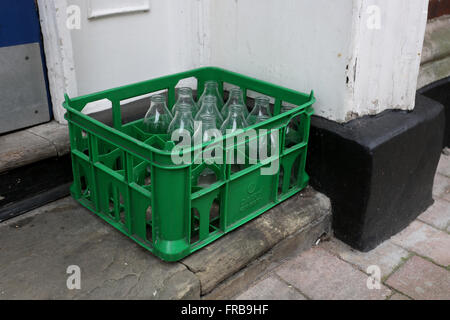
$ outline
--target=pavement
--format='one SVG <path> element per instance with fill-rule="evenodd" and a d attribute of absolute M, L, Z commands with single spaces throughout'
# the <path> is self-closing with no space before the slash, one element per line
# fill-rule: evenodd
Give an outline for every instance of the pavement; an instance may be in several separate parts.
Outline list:
<path fill-rule="evenodd" d="M 159 260 L 79 205 L 69 197 L 49 204 L 27 214 L 0 224 L 0 299 L 230 299 L 389 299 L 393 300 L 426 299 L 450 299 L 450 155 L 443 155 L 439 164 L 433 192 L 435 203 L 405 230 L 368 253 L 357 252 L 333 237 L 322 237 L 329 233 L 331 211 L 329 199 L 310 188 L 180 262 L 169 264 Z M 3 146 L 11 146 L 1 151 L 0 171 L 30 163 L 33 159 L 24 159 L 21 154 L 29 154 L 45 158 L 66 153 L 67 137 L 59 125 L 52 123 L 17 134 L 26 136 L 25 140 L 31 142 L 20 152 L 12 152 L 16 137 L 2 136 Z M 68 290 L 67 283 L 70 274 L 70 266 L 79 266 L 81 271 L 81 289 Z"/>
<path fill-rule="evenodd" d="M 0 300 L 13 299 L 199 299 L 208 294 L 214 294 L 216 288 L 225 284 L 243 269 L 269 255 L 274 258 L 265 260 L 268 264 L 258 263 L 258 272 L 246 278 L 251 283 L 278 255 L 270 253 L 300 252 L 309 249 L 321 235 L 330 231 L 331 205 L 328 198 L 309 187 L 303 191 L 248 223 L 177 263 L 167 263 L 160 260 L 80 205 L 69 197 L 51 203 L 29 213 L 0 224 Z M 233 286 L 228 286 L 223 292 L 232 292 Z"/>
<path fill-rule="evenodd" d="M 450 300 L 450 156 L 443 154 L 436 174 L 433 195 L 435 203 L 404 230 L 368 253 L 360 253 L 333 237 L 296 256 L 289 258 L 269 272 L 263 274 L 254 282 L 233 298 L 237 300 L 246 299 L 290 299 L 303 300 L 307 299 L 318 300 L 326 299 L 341 300 L 359 299 L 382 300 L 388 299 L 393 300 Z"/>

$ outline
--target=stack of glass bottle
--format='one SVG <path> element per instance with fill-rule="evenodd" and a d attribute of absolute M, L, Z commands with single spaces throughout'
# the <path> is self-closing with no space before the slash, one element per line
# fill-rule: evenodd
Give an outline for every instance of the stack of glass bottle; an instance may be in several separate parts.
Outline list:
<path fill-rule="evenodd" d="M 185 130 L 194 137 L 200 135 L 202 142 L 210 141 L 215 138 L 213 135 L 226 135 L 267 120 L 273 116 L 270 110 L 270 100 L 264 96 L 257 97 L 252 111 L 249 113 L 248 108 L 245 102 L 242 90 L 238 88 L 232 88 L 229 92 L 229 96 L 227 101 L 224 105 L 224 100 L 219 92 L 218 83 L 214 81 L 207 81 L 203 93 L 196 103 L 193 97 L 193 93 L 191 88 L 185 87 L 177 89 L 178 99 L 170 112 L 167 106 L 166 97 L 163 95 L 155 95 L 151 97 L 151 102 L 150 107 L 144 118 L 144 128 L 147 133 L 154 134 L 168 134 L 171 139 L 177 142 L 181 135 L 181 131 Z M 202 124 L 196 126 L 195 123 Z"/>

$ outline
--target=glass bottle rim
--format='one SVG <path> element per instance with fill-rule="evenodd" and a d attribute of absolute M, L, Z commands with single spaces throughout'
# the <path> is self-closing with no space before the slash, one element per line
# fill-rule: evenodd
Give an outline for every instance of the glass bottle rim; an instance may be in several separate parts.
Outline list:
<path fill-rule="evenodd" d="M 268 97 L 262 96 L 257 97 L 255 98 L 255 102 L 260 103 L 266 104 L 270 104 L 270 99 Z"/>
<path fill-rule="evenodd" d="M 211 86 L 218 87 L 218 83 L 216 81 L 212 80 L 209 80 L 205 82 L 205 87 L 209 87 Z"/>
<path fill-rule="evenodd" d="M 243 92 L 241 88 L 239 88 L 233 87 L 235 88 L 231 88 L 230 91 L 230 95 L 233 94 L 242 94 Z"/>
<path fill-rule="evenodd" d="M 178 93 L 181 95 L 191 95 L 192 93 L 192 89 L 189 87 L 181 87 L 178 89 Z"/>
<path fill-rule="evenodd" d="M 155 95 L 151 96 L 151 102 L 163 103 L 161 102 L 165 103 L 166 101 L 164 96 L 162 95 Z"/>

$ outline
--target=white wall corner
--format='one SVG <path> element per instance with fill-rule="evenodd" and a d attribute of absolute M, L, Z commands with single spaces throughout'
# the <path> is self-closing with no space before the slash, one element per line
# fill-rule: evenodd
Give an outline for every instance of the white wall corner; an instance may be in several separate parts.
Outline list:
<path fill-rule="evenodd" d="M 211 51 L 212 53 L 211 44 L 211 28 L 212 18 L 211 20 L 212 1 L 197 0 L 198 22 L 197 37 L 199 52 L 199 62 L 201 66 L 210 66 L 212 62 L 211 57 Z"/>
<path fill-rule="evenodd" d="M 67 4 L 66 0 L 51 1 L 43 0 L 38 0 L 38 6 L 42 33 L 47 64 L 50 92 L 52 100 L 54 117 L 60 123 L 66 123 L 64 118 L 65 110 L 62 106 L 65 92 L 72 97 L 77 95 L 78 91 L 77 89 L 76 74 L 74 63 L 70 30 L 66 27 L 67 17 Z"/>
<path fill-rule="evenodd" d="M 352 38 L 349 55 L 349 64 L 346 71 L 347 77 L 347 88 L 344 112 L 345 117 L 337 121 L 348 121 L 357 117 L 376 114 L 388 109 L 413 110 L 415 105 L 415 97 L 428 9 L 428 0 L 353 0 L 353 23 Z"/>

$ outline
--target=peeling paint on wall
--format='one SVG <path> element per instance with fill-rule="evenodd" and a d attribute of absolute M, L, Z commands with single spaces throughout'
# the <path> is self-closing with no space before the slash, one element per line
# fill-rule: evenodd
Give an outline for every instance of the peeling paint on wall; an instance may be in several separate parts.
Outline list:
<path fill-rule="evenodd" d="M 378 0 L 369 1 L 363 0 L 355 0 L 351 48 L 349 64 L 346 70 L 347 94 L 345 109 L 347 109 L 345 122 L 356 114 L 360 116 L 377 114 L 387 109 L 395 109 L 410 110 L 414 108 L 417 79 L 420 61 L 420 57 L 417 53 L 421 51 L 426 21 L 427 7 L 427 0 L 400 0 L 396 1 Z M 378 6 L 380 14 L 380 28 L 368 28 L 369 6 Z"/>

